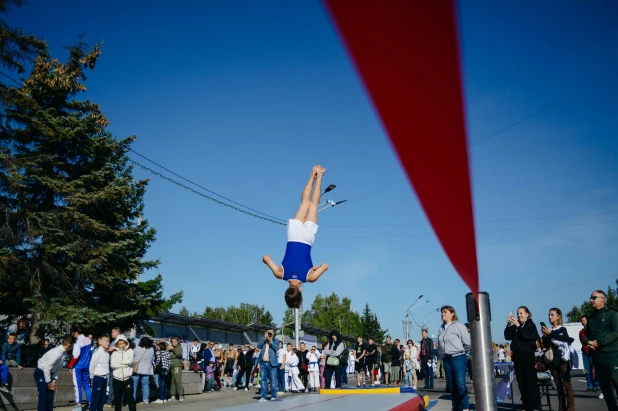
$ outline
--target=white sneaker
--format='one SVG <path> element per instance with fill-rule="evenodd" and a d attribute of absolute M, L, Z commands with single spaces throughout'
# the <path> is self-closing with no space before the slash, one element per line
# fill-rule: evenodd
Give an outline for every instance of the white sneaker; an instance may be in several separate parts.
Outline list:
<path fill-rule="evenodd" d="M 164 403 L 164 401 L 160 399 L 157 400 L 153 403 L 160 404 Z"/>
<path fill-rule="evenodd" d="M 275 397 L 271 397 L 270 401 L 277 401 L 279 400 Z"/>
<path fill-rule="evenodd" d="M 171 402 L 175 402 L 176 400 L 176 398 L 174 397 L 172 397 L 167 401 Z"/>
<path fill-rule="evenodd" d="M 233 391 L 234 390 L 238 390 L 238 387 L 234 387 Z"/>
<path fill-rule="evenodd" d="M 184 401 L 184 396 L 180 396 L 179 398 L 179 402 L 180 400 L 181 402 Z"/>
<path fill-rule="evenodd" d="M 143 401 L 143 404 L 146 405 L 150 404 L 150 401 Z"/>
<path fill-rule="evenodd" d="M 249 391 L 247 387 L 245 387 L 244 391 L 245 389 L 245 391 Z"/>
<path fill-rule="evenodd" d="M 259 384 L 255 386 L 256 389 L 260 389 L 261 387 L 261 385 Z"/>
<path fill-rule="evenodd" d="M 268 400 L 264 398 L 261 398 L 257 401 L 260 402 L 267 402 Z"/>
<path fill-rule="evenodd" d="M 603 393 L 601 393 L 598 398 L 600 399 L 604 399 L 604 397 Z"/>

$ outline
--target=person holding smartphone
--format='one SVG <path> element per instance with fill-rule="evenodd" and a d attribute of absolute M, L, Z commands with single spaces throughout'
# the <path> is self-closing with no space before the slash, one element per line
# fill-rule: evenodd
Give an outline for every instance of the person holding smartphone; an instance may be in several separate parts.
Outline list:
<path fill-rule="evenodd" d="M 257 360 L 258 364 L 260 365 L 261 395 L 259 402 L 263 402 L 267 401 L 268 381 L 270 378 L 271 396 L 271 401 L 277 401 L 278 370 L 280 366 L 278 359 L 277 351 L 281 342 L 274 336 L 274 329 L 271 328 L 265 332 L 264 336 L 258 344 L 257 347 L 261 350 Z"/>
<path fill-rule="evenodd" d="M 555 381 L 559 404 L 560 411 L 574 411 L 574 395 L 570 373 L 571 369 L 570 356 L 570 346 L 573 340 L 569 335 L 566 328 L 563 325 L 563 319 L 561 310 L 557 308 L 551 308 L 549 312 L 549 320 L 551 324 L 551 328 L 546 326 L 545 323 L 541 322 L 541 329 L 543 336 L 543 346 L 553 351 L 553 360 L 549 366 L 552 376 Z"/>
<path fill-rule="evenodd" d="M 522 400 L 524 410 L 538 410 L 541 408 L 540 403 L 540 395 L 535 366 L 535 361 L 536 341 L 539 336 L 536 326 L 532 321 L 532 314 L 526 306 L 520 306 L 517 311 L 517 318 L 510 312 L 507 321 L 507 325 L 504 332 L 504 338 L 511 341 L 511 349 L 514 354 L 513 359 L 516 377 Z"/>

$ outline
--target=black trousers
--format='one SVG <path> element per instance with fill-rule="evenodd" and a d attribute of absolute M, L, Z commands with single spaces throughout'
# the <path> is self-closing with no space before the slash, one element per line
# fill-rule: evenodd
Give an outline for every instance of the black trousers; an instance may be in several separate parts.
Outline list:
<path fill-rule="evenodd" d="M 333 373 L 335 373 L 336 388 L 341 388 L 341 369 L 338 365 L 335 369 L 335 367 L 331 367 L 327 365 L 324 370 L 325 389 L 330 389 Z"/>
<path fill-rule="evenodd" d="M 524 410 L 535 410 L 540 409 L 540 394 L 537 379 L 537 373 L 535 367 L 535 360 L 534 353 L 527 353 L 517 352 L 513 357 L 514 368 L 519 389 L 521 394 L 523 406 Z"/>
<path fill-rule="evenodd" d="M 614 389 L 618 391 L 618 355 L 614 353 L 608 353 L 610 354 L 598 355 L 594 355 L 594 367 L 598 381 L 600 382 L 601 390 L 604 396 L 607 407 L 609 411 L 616 411 L 618 408 L 614 394 Z"/>
<path fill-rule="evenodd" d="M 248 388 L 251 381 L 251 377 L 250 379 L 252 368 L 240 368 L 237 374 L 236 379 L 235 386 L 240 388 L 242 384 L 240 384 L 243 374 L 245 375 L 245 388 Z"/>
<path fill-rule="evenodd" d="M 123 402 L 128 405 L 130 411 L 136 411 L 136 405 L 135 400 L 133 394 L 133 382 L 132 377 L 128 379 L 123 381 L 115 379 L 113 380 L 114 392 L 114 403 L 115 411 L 122 411 Z"/>

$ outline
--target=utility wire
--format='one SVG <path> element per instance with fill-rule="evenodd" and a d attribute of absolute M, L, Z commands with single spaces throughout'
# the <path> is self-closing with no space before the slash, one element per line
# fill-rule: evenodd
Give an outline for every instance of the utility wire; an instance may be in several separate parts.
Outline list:
<path fill-rule="evenodd" d="M 490 220 L 481 220 L 475 221 L 476 224 L 487 223 L 512 222 L 522 221 L 537 220 L 572 218 L 605 215 L 618 213 L 618 211 L 610 211 L 606 212 L 581 214 L 555 216 L 520 218 L 506 219 Z M 369 225 L 328 225 L 327 228 L 371 228 L 394 227 L 425 227 L 431 225 L 428 223 L 419 223 L 415 224 L 391 224 Z"/>
<path fill-rule="evenodd" d="M 131 152 L 157 166 L 175 176 L 207 192 L 223 199 L 231 203 L 244 208 L 272 219 L 287 223 L 286 220 L 272 216 L 249 207 L 234 201 L 200 185 L 180 175 L 158 163 L 147 157 L 139 153 L 132 149 L 129 149 Z"/>
<path fill-rule="evenodd" d="M 501 229 L 480 230 L 476 230 L 477 233 L 497 232 L 506 231 L 513 231 L 531 229 L 537 229 L 552 228 L 589 225 L 596 224 L 609 223 L 613 223 L 618 222 L 618 220 L 609 220 L 607 221 L 601 221 L 586 223 L 578 223 L 557 225 L 530 227 L 509 228 Z M 398 235 L 398 234 L 382 236 L 363 236 L 341 237 L 321 237 L 321 241 L 326 239 L 333 240 L 335 239 L 340 240 L 356 239 L 373 238 L 392 238 L 415 237 L 430 235 L 432 233 L 419 233 L 417 234 L 404 234 Z"/>
<path fill-rule="evenodd" d="M 276 224 L 284 226 L 287 224 L 267 217 L 266 217 L 247 211 L 233 205 L 227 203 L 202 193 L 194 189 L 176 181 L 153 170 L 133 160 L 129 159 L 130 162 L 142 169 L 164 180 L 172 183 L 191 192 L 216 203 L 227 207 L 253 217 L 257 218 Z"/>
<path fill-rule="evenodd" d="M 1 71 L 0 70 L 0 74 L 5 77 L 9 79 L 15 83 L 19 86 L 23 86 L 23 84 L 17 80 Z"/>
<path fill-rule="evenodd" d="M 614 76 L 618 75 L 618 70 L 610 74 L 571 93 L 549 104 L 535 112 L 503 128 L 473 143 L 468 146 L 472 147 L 481 143 L 507 130 L 516 126 L 521 123 L 526 121 L 531 118 L 536 116 L 553 107 L 564 102 L 581 93 L 597 85 L 604 81 L 609 79 Z"/>
<path fill-rule="evenodd" d="M 469 149 L 512 128 L 548 110 L 553 107 L 562 103 L 603 82 L 617 75 L 618 75 L 618 70 L 617 70 L 604 77 L 597 80 L 563 97 L 524 117 L 468 145 Z M 383 186 L 346 203 L 348 204 L 373 194 L 406 179 L 405 176 Z"/>

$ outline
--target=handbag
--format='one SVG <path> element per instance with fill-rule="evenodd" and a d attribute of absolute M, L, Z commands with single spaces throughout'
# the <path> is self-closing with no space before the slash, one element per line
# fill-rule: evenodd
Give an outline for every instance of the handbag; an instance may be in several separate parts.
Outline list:
<path fill-rule="evenodd" d="M 331 367 L 335 367 L 339 366 L 340 362 L 340 358 L 334 356 L 330 356 L 327 358 L 326 365 Z"/>
<path fill-rule="evenodd" d="M 551 347 L 545 351 L 544 352 L 544 360 L 546 364 L 551 364 L 554 360 L 554 355 L 553 348 Z"/>
<path fill-rule="evenodd" d="M 133 374 L 137 374 L 138 372 L 139 364 L 141 360 L 149 349 L 148 348 L 136 362 L 133 362 Z"/>

